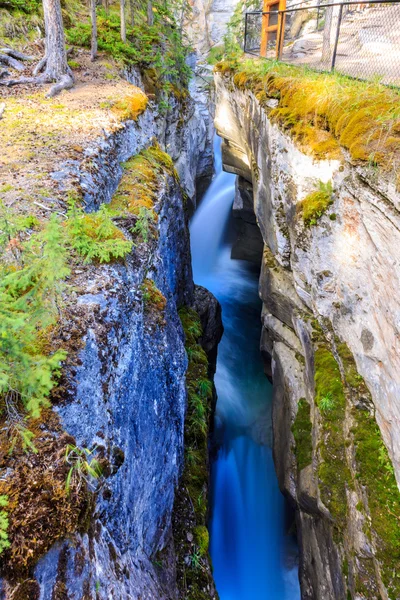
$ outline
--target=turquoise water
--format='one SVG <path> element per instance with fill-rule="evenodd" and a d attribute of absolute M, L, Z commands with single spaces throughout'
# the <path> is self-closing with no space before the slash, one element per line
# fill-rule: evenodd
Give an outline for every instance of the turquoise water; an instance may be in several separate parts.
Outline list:
<path fill-rule="evenodd" d="M 216 584 L 221 600 L 300 600 L 300 593 L 297 574 L 296 546 L 294 541 L 285 534 L 285 504 L 277 483 L 272 456 L 272 437 L 271 414 L 272 386 L 265 377 L 259 349 L 261 304 L 258 295 L 258 271 L 245 261 L 231 260 L 227 233 L 234 194 L 235 176 L 221 171 L 220 142 L 218 138 L 215 145 L 216 175 L 192 221 L 191 228 L 192 259 L 195 282 L 210 289 L 222 304 L 224 334 L 219 347 L 217 369 L 215 380 L 218 396 L 215 419 L 215 438 L 216 454 L 212 464 L 210 539 L 210 548 Z"/>

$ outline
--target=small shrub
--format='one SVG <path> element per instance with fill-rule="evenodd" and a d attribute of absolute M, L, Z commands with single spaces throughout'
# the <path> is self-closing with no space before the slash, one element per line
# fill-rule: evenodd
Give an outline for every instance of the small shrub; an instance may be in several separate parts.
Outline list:
<path fill-rule="evenodd" d="M 222 60 L 224 56 L 225 50 L 223 46 L 215 46 L 210 49 L 210 50 L 208 54 L 207 59 L 208 64 L 213 65 L 214 65 Z"/>
<path fill-rule="evenodd" d="M 334 407 L 334 401 L 331 392 L 329 392 L 319 400 L 319 404 L 318 405 L 320 409 L 322 412 L 326 412 L 332 410 Z"/>
<path fill-rule="evenodd" d="M 320 218 L 326 211 L 333 202 L 332 197 L 333 190 L 331 181 L 326 183 L 320 182 L 318 190 L 310 194 L 297 205 L 297 210 L 301 215 L 306 226 L 315 225 Z"/>
<path fill-rule="evenodd" d="M 138 217 L 134 227 L 131 230 L 134 235 L 140 239 L 143 243 L 147 244 L 149 240 L 149 236 L 151 229 L 151 227 L 155 220 L 155 215 L 153 211 L 148 209 L 145 207 L 140 207 Z"/>
<path fill-rule="evenodd" d="M 31 416 L 39 416 L 42 407 L 49 406 L 48 396 L 55 384 L 55 380 L 60 371 L 60 364 L 67 354 L 60 349 L 51 356 L 44 356 L 37 347 L 38 331 L 42 330 L 55 322 L 58 316 L 63 280 L 70 272 L 66 260 L 66 250 L 63 241 L 63 229 L 57 218 L 53 216 L 42 231 L 19 243 L 19 252 L 23 258 L 18 262 L 18 255 L 11 269 L 6 265 L 0 266 L 1 277 L 0 284 L 0 390 L 1 410 L 7 412 L 10 419 L 14 421 L 11 412 L 17 413 L 17 405 L 21 403 Z M 11 217 L 5 226 L 0 224 L 4 240 L 14 229 L 14 225 L 10 224 Z"/>
<path fill-rule="evenodd" d="M 195 550 L 190 557 L 190 562 L 193 569 L 201 569 L 201 552 L 200 554 L 199 550 Z"/>
<path fill-rule="evenodd" d="M 10 547 L 10 542 L 8 538 L 8 532 L 9 522 L 8 515 L 5 509 L 8 504 L 8 496 L 4 495 L 0 495 L 0 554 L 2 554 L 6 549 Z"/>
<path fill-rule="evenodd" d="M 65 461 L 69 468 L 65 484 L 66 491 L 69 493 L 73 483 L 75 489 L 79 492 L 83 484 L 87 484 L 89 488 L 93 486 L 93 480 L 97 480 L 101 476 L 102 472 L 99 462 L 93 455 L 94 450 L 91 451 L 87 448 L 82 448 L 69 444 L 65 448 Z"/>
<path fill-rule="evenodd" d="M 83 257 L 85 264 L 97 259 L 100 263 L 106 263 L 112 260 L 125 257 L 132 249 L 132 242 L 126 239 L 122 231 L 115 226 L 105 205 L 102 205 L 97 213 L 87 214 L 73 202 L 68 212 L 68 220 L 66 223 L 66 228 L 71 246 Z"/>

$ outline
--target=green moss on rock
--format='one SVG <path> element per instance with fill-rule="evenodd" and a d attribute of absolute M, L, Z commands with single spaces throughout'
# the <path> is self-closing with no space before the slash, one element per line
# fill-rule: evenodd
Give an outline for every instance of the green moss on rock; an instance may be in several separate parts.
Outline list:
<path fill-rule="evenodd" d="M 203 556 L 207 554 L 209 549 L 209 533 L 207 527 L 203 525 L 195 527 L 194 533 L 195 537 L 195 541 L 199 549 L 200 556 Z"/>
<path fill-rule="evenodd" d="M 357 464 L 358 479 L 366 491 L 368 498 L 368 505 L 372 520 L 371 528 L 377 537 L 377 556 L 381 564 L 384 582 L 390 598 L 400 597 L 400 493 L 398 489 L 393 467 L 382 439 L 380 431 L 374 417 L 366 411 L 354 409 L 353 413 L 356 424 L 354 430 L 355 452 Z"/>
<path fill-rule="evenodd" d="M 203 332 L 199 316 L 192 308 L 182 307 L 179 312 L 185 335 L 185 343 L 188 359 L 188 366 L 186 376 L 186 383 L 188 394 L 188 401 L 185 425 L 185 461 L 184 470 L 174 508 L 174 537 L 177 556 L 177 582 L 183 598 L 193 600 L 208 600 L 211 596 L 209 590 L 213 586 L 208 551 L 209 537 L 206 525 L 208 484 L 209 473 L 208 466 L 208 438 L 213 392 L 213 384 L 208 378 L 208 358 L 199 341 Z"/>
<path fill-rule="evenodd" d="M 319 449 L 320 453 L 320 462 L 318 472 L 322 499 L 336 521 L 337 528 L 343 526 L 345 522 L 347 512 L 346 485 L 351 482 L 351 474 L 346 462 L 345 449 L 344 423 L 345 417 L 346 401 L 339 367 L 333 355 L 326 345 L 320 345 L 315 351 L 315 397 L 316 403 L 320 410 L 322 425 L 322 438 Z"/>
<path fill-rule="evenodd" d="M 352 353 L 349 348 L 345 342 L 337 342 L 336 345 L 337 351 L 341 360 L 343 368 L 345 374 L 345 378 L 347 383 L 352 389 L 369 394 L 369 392 L 366 386 L 363 378 L 358 372 L 354 357 Z"/>
<path fill-rule="evenodd" d="M 303 398 L 301 398 L 298 403 L 298 409 L 296 417 L 292 427 L 292 431 L 295 441 L 295 452 L 298 471 L 302 470 L 312 462 L 312 424 L 310 418 L 310 404 Z"/>
<path fill-rule="evenodd" d="M 355 81 L 338 74 L 323 74 L 314 72 L 306 67 L 291 66 L 273 61 L 257 60 L 239 60 L 234 63 L 220 62 L 215 66 L 215 70 L 228 77 L 238 89 L 252 91 L 271 119 L 277 123 L 290 134 L 303 151 L 314 156 L 318 159 L 332 159 L 343 160 L 342 147 L 346 148 L 354 162 L 364 161 L 377 167 L 384 171 L 396 173 L 400 158 L 399 146 L 400 132 L 398 114 L 399 92 L 375 83 Z M 268 106 L 268 98 L 275 98 L 279 100 L 278 106 L 272 109 Z"/>

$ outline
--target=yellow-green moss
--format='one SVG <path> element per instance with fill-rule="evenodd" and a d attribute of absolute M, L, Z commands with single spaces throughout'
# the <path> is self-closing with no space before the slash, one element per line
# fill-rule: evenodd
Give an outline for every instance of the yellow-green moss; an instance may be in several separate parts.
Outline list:
<path fill-rule="evenodd" d="M 295 441 L 295 447 L 294 451 L 296 456 L 298 472 L 313 462 L 312 461 L 312 424 L 310 418 L 310 404 L 303 398 L 301 398 L 298 403 L 298 408 L 295 420 L 292 427 L 292 431 Z"/>
<path fill-rule="evenodd" d="M 152 318 L 153 321 L 158 325 L 162 327 L 165 325 L 165 311 L 167 302 L 165 297 L 157 287 L 154 281 L 146 277 L 141 287 L 143 303 L 144 303 L 144 311 L 147 316 Z"/>
<path fill-rule="evenodd" d="M 351 481 L 351 474 L 346 462 L 345 447 L 344 426 L 346 403 L 339 367 L 332 353 L 327 346 L 320 344 L 315 351 L 315 401 L 320 410 L 322 425 L 322 439 L 319 447 L 320 459 L 318 474 L 322 501 L 329 509 L 336 522 L 336 526 L 340 528 L 344 525 L 347 512 L 346 487 Z"/>
<path fill-rule="evenodd" d="M 119 186 L 111 201 L 110 206 L 110 210 L 119 214 L 126 212 L 139 215 L 140 209 L 143 208 L 153 211 L 156 202 L 158 198 L 158 193 L 162 182 L 162 178 L 168 175 L 178 178 L 171 157 L 160 149 L 157 145 L 144 150 L 127 161 L 124 165 L 124 173 Z M 154 221 L 158 218 L 154 212 Z"/>
<path fill-rule="evenodd" d="M 318 190 L 306 196 L 297 206 L 297 211 L 301 216 L 307 226 L 315 225 L 320 217 L 322 216 L 333 202 L 332 197 L 332 186 L 331 182 L 324 184 L 321 182 Z"/>
<path fill-rule="evenodd" d="M 69 60 L 68 61 L 68 66 L 72 69 L 78 69 L 80 66 L 80 64 L 76 61 L 72 59 L 71 59 Z"/>
<path fill-rule="evenodd" d="M 371 516 L 371 527 L 377 538 L 377 557 L 381 564 L 384 582 L 390 598 L 400 597 L 400 495 L 394 473 L 393 467 L 382 439 L 380 431 L 374 417 L 367 412 L 359 409 L 353 409 L 356 425 L 353 431 L 355 444 L 358 478 L 368 495 L 368 506 Z"/>
<path fill-rule="evenodd" d="M 337 74 L 323 74 L 314 72 L 304 67 L 291 66 L 271 61 L 257 60 L 242 60 L 232 69 L 231 64 L 226 62 L 218 63 L 215 68 L 220 73 L 230 75 L 235 86 L 242 90 L 248 89 L 253 91 L 260 102 L 269 112 L 270 118 L 278 123 L 289 132 L 305 151 L 319 158 L 337 159 L 341 156 L 340 147 L 347 149 L 353 161 L 367 161 L 379 166 L 384 170 L 397 172 L 400 158 L 400 97 L 397 91 L 375 83 L 355 81 Z M 279 105 L 272 110 L 266 107 L 266 102 L 270 97 L 279 99 Z"/>
<path fill-rule="evenodd" d="M 194 536 L 197 547 L 198 545 L 200 555 L 203 556 L 207 554 L 209 549 L 209 533 L 207 527 L 204 525 L 198 525 L 194 530 Z"/>

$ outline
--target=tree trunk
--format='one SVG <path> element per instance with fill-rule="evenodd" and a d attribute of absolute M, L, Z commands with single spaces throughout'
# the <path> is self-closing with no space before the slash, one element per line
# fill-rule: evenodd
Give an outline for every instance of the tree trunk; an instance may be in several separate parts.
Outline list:
<path fill-rule="evenodd" d="M 103 0 L 103 4 L 107 17 L 109 14 L 109 0 Z"/>
<path fill-rule="evenodd" d="M 46 97 L 52 97 L 65 89 L 70 89 L 73 85 L 74 81 L 72 72 L 67 62 L 67 58 L 60 0 L 43 0 L 43 7 L 46 37 L 45 44 L 46 53 L 44 57 L 40 60 L 33 73 L 34 77 L 25 77 L 0 81 L 0 84 L 8 87 L 20 84 L 44 84 L 56 82 L 47 93 Z M 38 74 L 45 69 L 42 75 Z"/>
<path fill-rule="evenodd" d="M 125 44 L 126 42 L 126 25 L 125 4 L 125 0 L 120 0 L 120 10 L 121 30 L 121 39 Z"/>
<path fill-rule="evenodd" d="M 153 25 L 153 9 L 152 2 L 153 1 L 149 0 L 147 2 L 147 22 L 149 26 Z"/>
<path fill-rule="evenodd" d="M 135 25 L 135 5 L 134 0 L 129 0 L 130 14 L 130 21 L 131 27 L 134 27 Z"/>
<path fill-rule="evenodd" d="M 98 44 L 97 43 L 97 25 L 96 4 L 96 0 L 90 0 L 91 16 L 91 23 L 92 27 L 91 32 L 91 61 L 94 61 L 97 55 Z"/>
<path fill-rule="evenodd" d="M 43 0 L 43 5 L 46 35 L 46 67 L 45 74 L 50 80 L 57 81 L 68 74 L 69 70 L 67 62 L 67 58 L 60 0 Z"/>
<path fill-rule="evenodd" d="M 323 36 L 322 58 L 322 62 L 326 63 L 330 63 L 331 59 L 338 20 L 340 6 L 333 6 L 326 8 Z"/>

